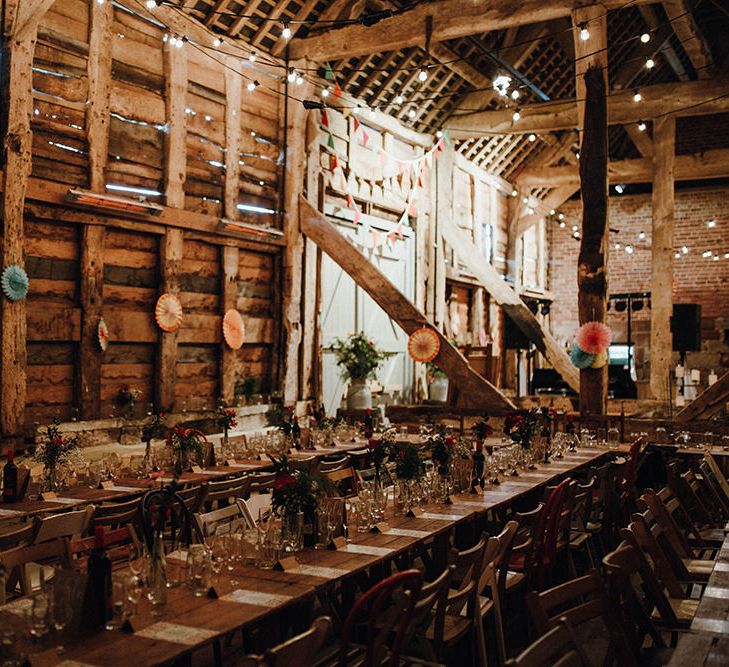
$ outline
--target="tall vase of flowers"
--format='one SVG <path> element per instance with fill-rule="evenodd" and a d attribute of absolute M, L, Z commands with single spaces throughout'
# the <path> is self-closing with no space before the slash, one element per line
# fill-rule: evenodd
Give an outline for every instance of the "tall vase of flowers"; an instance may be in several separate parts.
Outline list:
<path fill-rule="evenodd" d="M 229 430 L 237 426 L 237 416 L 235 410 L 226 408 L 221 404 L 218 409 L 217 418 L 217 423 L 219 427 L 223 429 L 223 438 L 222 445 L 224 454 L 227 458 L 229 455 Z"/>
<path fill-rule="evenodd" d="M 391 453 L 391 457 L 395 463 L 395 471 L 399 486 L 399 492 L 402 499 L 401 503 L 403 510 L 407 513 L 412 508 L 414 501 L 414 484 L 424 477 L 425 469 L 419 448 L 411 443 L 404 443 L 400 442 L 394 446 Z"/>
<path fill-rule="evenodd" d="M 472 454 L 473 468 L 471 483 L 471 491 L 475 494 L 477 486 L 484 487 L 484 470 L 485 456 L 483 452 L 484 442 L 486 438 L 491 436 L 494 432 L 493 428 L 487 423 L 489 417 L 485 417 L 472 426 L 475 442 Z"/>
<path fill-rule="evenodd" d="M 145 453 L 143 461 L 143 472 L 147 475 L 153 468 L 151 440 L 160 436 L 164 429 L 164 423 L 165 417 L 164 412 L 152 415 L 152 420 L 142 426 L 142 440 L 145 444 Z"/>
<path fill-rule="evenodd" d="M 540 430 L 542 421 L 540 413 L 535 407 L 531 409 L 520 409 L 513 412 L 505 418 L 504 428 L 504 432 L 514 442 L 519 444 L 523 449 L 530 449 L 534 436 L 538 434 Z"/>
<path fill-rule="evenodd" d="M 368 448 L 373 466 L 375 470 L 375 485 L 376 489 L 381 488 L 382 476 L 382 470 L 389 458 L 395 444 L 395 430 L 389 429 L 377 437 L 371 437 L 368 443 Z"/>
<path fill-rule="evenodd" d="M 367 409 L 372 407 L 371 391 L 366 381 L 374 377 L 377 369 L 387 355 L 377 347 L 374 342 L 366 337 L 362 331 L 348 336 L 345 340 L 336 339 L 333 347 L 337 363 L 341 368 L 342 376 L 350 381 L 347 397 L 347 405 L 349 409 Z"/>
<path fill-rule="evenodd" d="M 121 416 L 130 419 L 134 417 L 134 413 L 136 402 L 139 398 L 141 394 L 139 390 L 129 385 L 120 386 L 116 396 L 116 402 L 119 407 L 121 412 Z"/>
<path fill-rule="evenodd" d="M 205 435 L 199 430 L 177 425 L 172 430 L 166 441 L 167 446 L 171 448 L 175 475 L 179 476 L 184 472 L 189 470 L 193 460 L 199 465 L 202 465 L 204 446 L 207 442 Z"/>
<path fill-rule="evenodd" d="M 74 457 L 80 455 L 79 442 L 78 436 L 69 436 L 61 434 L 58 420 L 47 427 L 42 441 L 33 454 L 33 460 L 43 465 L 43 471 L 42 490 L 55 492 L 59 490 L 60 484 L 60 473 L 63 468 L 70 466 Z"/>
<path fill-rule="evenodd" d="M 299 546 L 290 536 L 303 532 L 303 546 L 312 546 L 316 545 L 316 514 L 323 491 L 323 485 L 319 479 L 303 470 L 292 467 L 287 457 L 283 456 L 279 459 L 272 458 L 276 475 L 273 488 L 271 505 L 274 513 L 282 519 L 284 539 L 288 544 L 286 548 L 292 551 L 298 550 Z"/>

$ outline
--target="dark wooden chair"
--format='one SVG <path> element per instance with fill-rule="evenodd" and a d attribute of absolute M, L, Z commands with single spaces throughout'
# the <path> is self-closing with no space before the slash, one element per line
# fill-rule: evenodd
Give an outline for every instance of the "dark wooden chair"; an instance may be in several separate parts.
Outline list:
<path fill-rule="evenodd" d="M 134 528 L 131 524 L 120 528 L 105 530 L 105 548 L 114 568 L 126 567 L 130 557 L 138 557 L 141 552 L 141 545 Z M 88 558 L 95 546 L 95 536 L 76 539 L 66 540 L 67 554 L 67 561 L 70 567 L 75 570 L 85 572 L 87 568 Z"/>
<path fill-rule="evenodd" d="M 105 503 L 95 506 L 93 514 L 90 521 L 90 532 L 93 533 L 96 526 L 102 526 L 110 528 L 118 528 L 131 523 L 139 527 L 139 510 L 141 503 L 141 498 L 137 498 L 133 500 L 121 503 Z"/>
<path fill-rule="evenodd" d="M 204 491 L 201 503 L 201 510 L 207 512 L 229 506 L 234 505 L 237 498 L 246 498 L 249 494 L 252 481 L 250 476 L 242 475 L 215 482 L 209 482 L 203 487 Z"/>
<path fill-rule="evenodd" d="M 314 620 L 310 628 L 302 633 L 265 652 L 262 663 L 267 667 L 309 667 L 315 663 L 315 658 L 331 632 L 332 622 L 330 618 L 325 615 Z"/>
<path fill-rule="evenodd" d="M 510 667 L 543 667 L 547 665 L 558 667 L 586 667 L 590 664 L 582 648 L 576 640 L 569 624 L 565 619 L 560 619 L 558 624 L 537 640 L 518 656 L 507 662 Z"/>

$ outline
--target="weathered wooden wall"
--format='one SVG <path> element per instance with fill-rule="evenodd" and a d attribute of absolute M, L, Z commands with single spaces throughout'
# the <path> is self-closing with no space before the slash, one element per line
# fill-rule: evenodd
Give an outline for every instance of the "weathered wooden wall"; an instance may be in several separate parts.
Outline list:
<path fill-rule="evenodd" d="M 169 409 L 213 407 L 225 389 L 228 398 L 238 380 L 254 378 L 259 394 L 275 390 L 275 333 L 278 328 L 278 258 L 282 245 L 272 236 L 260 242 L 244 234 L 216 233 L 219 216 L 277 228 L 280 174 L 279 81 L 263 73 L 256 74 L 266 86 L 236 92 L 234 61 L 189 43 L 172 53 L 161 28 L 144 16 L 138 3 L 128 3 L 129 12 L 111 2 L 100 5 L 93 0 L 57 0 L 39 23 L 32 70 L 32 176 L 26 201 L 23 246 L 30 287 L 27 303 L 27 385 L 25 414 L 19 416 L 26 433 L 53 418 L 103 418 L 120 412 L 115 398 L 120 387 L 126 384 L 141 391 L 138 414 L 148 411 L 160 379 L 168 383 Z M 154 308 L 167 267 L 163 266 L 166 224 L 182 228 L 182 256 L 173 269 L 185 315 L 171 359 L 160 353 L 162 336 L 154 320 Z M 134 191 L 111 191 L 108 185 L 148 190 L 148 199 L 166 207 L 161 221 L 80 209 L 61 203 L 65 186 L 135 197 Z M 227 355 L 223 374 L 222 315 L 231 304 L 240 310 L 246 326 L 246 342 L 239 352 Z M 93 332 L 101 315 L 111 331 L 108 350 L 101 354 Z M 224 300 L 223 259 L 233 282 Z M 237 203 L 261 208 L 261 212 L 238 210 Z M 4 432 L 3 437 L 19 439 L 24 434 Z M 160 363 L 175 364 L 161 373 Z"/>

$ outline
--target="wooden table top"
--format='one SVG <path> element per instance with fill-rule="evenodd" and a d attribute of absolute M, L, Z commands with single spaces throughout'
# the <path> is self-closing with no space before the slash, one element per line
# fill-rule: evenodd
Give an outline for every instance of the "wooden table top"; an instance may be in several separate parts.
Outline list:
<path fill-rule="evenodd" d="M 444 538 L 458 524 L 471 520 L 480 514 L 503 505 L 560 477 L 596 462 L 612 452 L 604 449 L 586 449 L 565 454 L 564 458 L 508 478 L 480 494 L 463 494 L 455 496 L 451 505 L 427 504 L 419 517 L 390 516 L 385 533 L 358 533 L 344 548 L 335 551 L 306 549 L 299 555 L 296 567 L 288 571 L 264 570 L 237 563 L 232 573 L 223 572 L 214 584 L 219 599 L 197 597 L 184 585 L 168 590 L 168 603 L 161 617 L 152 619 L 145 599 L 140 604 L 140 613 L 134 620 L 134 632 L 114 631 L 96 633 L 69 644 L 65 659 L 87 665 L 126 666 L 133 660 L 136 667 L 160 664 L 171 661 L 223 637 L 230 632 L 258 622 L 271 615 L 302 604 L 302 613 L 309 609 L 316 594 L 433 539 Z M 16 614 L 8 614 L 7 606 L 0 613 L 3 619 L 18 625 L 19 633 L 23 620 Z"/>
<path fill-rule="evenodd" d="M 690 628 L 690 633 L 681 635 L 668 667 L 676 667 L 688 665 L 729 665 L 729 536 L 727 536 L 718 555 Z"/>

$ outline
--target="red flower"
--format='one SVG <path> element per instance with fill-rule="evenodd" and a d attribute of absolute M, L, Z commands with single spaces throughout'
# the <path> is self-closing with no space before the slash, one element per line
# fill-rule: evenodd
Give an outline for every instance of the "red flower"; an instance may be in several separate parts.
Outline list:
<path fill-rule="evenodd" d="M 291 486 L 295 486 L 297 482 L 296 478 L 288 474 L 284 474 L 278 477 L 277 477 L 274 483 L 274 489 L 277 491 L 284 491 L 288 490 Z"/>
<path fill-rule="evenodd" d="M 371 449 L 374 449 L 377 445 L 378 441 L 376 439 L 372 438 L 371 438 L 368 443 L 368 447 Z"/>
<path fill-rule="evenodd" d="M 455 442 L 455 440 L 453 436 L 447 436 L 445 439 L 445 443 L 450 446 L 453 446 Z"/>

